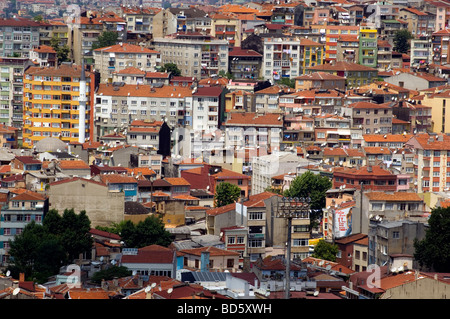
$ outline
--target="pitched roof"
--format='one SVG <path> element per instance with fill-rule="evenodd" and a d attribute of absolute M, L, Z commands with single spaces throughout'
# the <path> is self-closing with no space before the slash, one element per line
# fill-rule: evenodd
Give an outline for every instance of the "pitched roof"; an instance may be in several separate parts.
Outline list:
<path fill-rule="evenodd" d="M 123 44 L 118 44 L 106 47 L 100 48 L 93 50 L 96 52 L 102 52 L 121 53 L 138 53 L 155 54 L 159 54 L 159 52 L 154 50 L 137 45 L 126 43 L 121 43 Z"/>
<path fill-rule="evenodd" d="M 247 112 L 243 113 L 239 112 L 233 112 L 229 114 L 229 117 L 225 123 L 226 126 L 232 126 L 236 125 L 243 126 L 282 126 L 283 122 L 282 118 L 278 114 L 272 113 L 267 113 L 262 115 L 255 113 Z"/>
<path fill-rule="evenodd" d="M 329 71 L 377 71 L 376 69 L 362 65 L 354 63 L 347 62 L 341 61 L 339 61 L 333 64 L 324 64 L 313 66 L 308 68 L 308 70 L 314 71 L 315 70 L 320 71 L 318 70 Z"/>
<path fill-rule="evenodd" d="M 239 256 L 239 253 L 237 252 L 227 250 L 218 248 L 213 246 L 206 246 L 208 247 L 204 247 L 189 249 L 181 250 L 180 252 L 184 254 L 194 255 L 197 256 L 201 256 L 202 252 L 209 252 L 211 257 L 222 256 Z"/>
<path fill-rule="evenodd" d="M 121 174 L 101 174 L 100 177 L 102 182 L 106 184 L 133 184 L 138 182 L 135 178 Z"/>
<path fill-rule="evenodd" d="M 414 201 L 421 202 L 423 201 L 419 196 L 417 193 L 407 192 L 396 192 L 392 193 L 378 192 L 368 192 L 364 195 L 370 199 L 368 200 L 377 201 Z"/>
<path fill-rule="evenodd" d="M 170 184 L 174 186 L 190 186 L 190 184 L 185 178 L 181 177 L 173 177 L 171 178 L 167 177 L 163 179 L 168 182 Z"/>
<path fill-rule="evenodd" d="M 125 97 L 129 96 L 142 97 L 167 98 L 168 97 L 179 98 L 183 98 L 187 97 L 192 96 L 192 91 L 189 87 L 175 86 L 171 86 L 165 85 L 161 87 L 152 88 L 151 85 L 137 85 L 126 84 L 122 86 L 116 86 L 109 84 L 101 83 L 103 84 L 99 84 L 97 94 L 101 94 L 105 96 L 120 96 Z"/>

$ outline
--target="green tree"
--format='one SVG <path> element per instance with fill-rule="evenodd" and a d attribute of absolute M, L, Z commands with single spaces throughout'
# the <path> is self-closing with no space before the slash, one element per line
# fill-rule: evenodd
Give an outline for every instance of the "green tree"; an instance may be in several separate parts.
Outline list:
<path fill-rule="evenodd" d="M 50 46 L 56 51 L 57 55 L 58 62 L 66 62 L 70 61 L 69 56 L 70 52 L 70 48 L 67 44 L 61 45 L 60 43 L 60 39 L 54 35 L 53 35 L 51 39 L 50 40 Z"/>
<path fill-rule="evenodd" d="M 132 275 L 132 273 L 127 267 L 121 266 L 113 266 L 103 270 L 101 270 L 93 274 L 92 278 L 91 276 L 91 281 L 95 283 L 100 284 L 102 280 L 107 280 L 105 281 L 111 280 L 115 277 L 119 278 L 126 277 Z"/>
<path fill-rule="evenodd" d="M 63 231 L 57 235 L 61 238 L 61 242 L 67 253 L 69 260 L 72 260 L 78 258 L 80 254 L 91 249 L 93 241 L 89 233 L 91 226 L 90 221 L 84 210 L 77 214 L 75 213 L 73 209 L 65 209 L 63 213 L 60 226 Z"/>
<path fill-rule="evenodd" d="M 42 225 L 38 224 L 33 221 L 26 225 L 21 234 L 17 235 L 10 242 L 10 248 L 9 252 L 11 259 L 11 263 L 10 270 L 16 275 L 23 272 L 27 278 L 34 278 L 40 282 L 46 281 L 48 277 L 59 272 L 60 267 L 71 262 L 82 253 L 91 249 L 93 241 L 89 234 L 90 226 L 90 222 L 85 210 L 76 215 L 73 209 L 66 209 L 61 217 L 56 210 L 52 209 L 45 216 Z"/>
<path fill-rule="evenodd" d="M 163 72 L 171 73 L 172 76 L 180 76 L 181 74 L 181 72 L 178 67 L 175 63 L 166 63 L 161 67 L 160 71 Z"/>
<path fill-rule="evenodd" d="M 295 79 L 286 78 L 282 78 L 278 83 L 282 85 L 285 85 L 291 88 L 295 88 Z"/>
<path fill-rule="evenodd" d="M 310 203 L 311 213 L 310 217 L 311 223 L 311 229 L 317 226 L 318 222 L 322 215 L 322 210 L 325 206 L 326 202 L 326 191 L 332 187 L 332 182 L 328 177 L 315 174 L 311 171 L 307 171 L 301 175 L 294 178 L 289 188 L 283 194 L 285 197 L 310 198 Z"/>
<path fill-rule="evenodd" d="M 170 233 L 165 230 L 163 222 L 161 218 L 154 215 L 147 217 L 144 221 L 134 224 L 130 221 L 126 222 L 123 226 L 122 230 L 121 237 L 124 242 L 126 247 L 135 248 L 140 248 L 151 245 L 169 246 L 172 241 L 172 237 Z"/>
<path fill-rule="evenodd" d="M 47 233 L 44 227 L 32 221 L 25 226 L 21 234 L 15 236 L 14 240 L 9 241 L 10 246 L 9 253 L 11 257 L 11 264 L 9 267 L 15 277 L 20 273 L 24 273 L 26 278 L 35 278 L 40 282 L 45 282 L 49 276 L 58 273 L 59 269 L 67 260 L 67 256 L 57 236 Z"/>
<path fill-rule="evenodd" d="M 117 32 L 109 31 L 105 31 L 98 37 L 98 41 L 92 44 L 92 50 L 94 50 L 100 48 L 106 47 L 117 44 L 118 38 L 118 34 Z"/>
<path fill-rule="evenodd" d="M 408 52 L 410 48 L 409 40 L 413 38 L 413 35 L 406 29 L 401 29 L 396 32 L 394 36 L 394 51 L 401 53 L 408 53 Z"/>
<path fill-rule="evenodd" d="M 450 272 L 450 207 L 445 208 L 439 207 L 435 207 L 431 212 L 428 222 L 429 227 L 426 231 L 425 238 L 421 240 L 415 239 L 414 246 L 415 250 L 414 257 L 418 261 L 420 266 L 424 266 L 437 272 Z"/>
<path fill-rule="evenodd" d="M 214 206 L 216 207 L 220 207 L 233 203 L 239 199 L 241 192 L 241 190 L 237 185 L 226 182 L 222 182 L 217 185 L 216 190 L 214 197 Z"/>
<path fill-rule="evenodd" d="M 318 242 L 314 248 L 314 253 L 313 251 L 312 257 L 313 257 L 330 261 L 334 262 L 336 261 L 336 257 L 339 250 L 337 245 L 327 242 L 323 239 Z"/>

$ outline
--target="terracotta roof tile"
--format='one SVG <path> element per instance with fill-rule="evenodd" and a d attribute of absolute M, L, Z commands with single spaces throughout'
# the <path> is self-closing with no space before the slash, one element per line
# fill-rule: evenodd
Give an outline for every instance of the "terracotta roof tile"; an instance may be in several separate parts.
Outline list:
<path fill-rule="evenodd" d="M 138 53 L 155 54 L 159 54 L 159 52 L 151 49 L 127 43 L 121 43 L 123 44 L 119 44 L 101 48 L 94 50 L 96 52 L 105 52 L 124 53 Z"/>
<path fill-rule="evenodd" d="M 392 193 L 380 192 L 368 192 L 364 194 L 367 197 L 371 200 L 374 201 L 414 201 L 421 202 L 423 201 L 419 196 L 417 193 L 407 192 L 396 192 Z"/>

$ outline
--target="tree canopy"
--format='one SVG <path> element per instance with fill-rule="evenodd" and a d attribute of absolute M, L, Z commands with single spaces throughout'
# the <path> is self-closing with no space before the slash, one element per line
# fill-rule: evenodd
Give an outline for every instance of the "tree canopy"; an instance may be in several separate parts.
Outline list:
<path fill-rule="evenodd" d="M 148 217 L 144 220 L 136 224 L 128 220 L 122 226 L 120 235 L 125 244 L 126 247 L 135 248 L 140 248 L 151 245 L 158 245 L 167 247 L 172 241 L 172 237 L 170 233 L 165 230 L 163 222 L 161 218 L 154 215 Z"/>
<path fill-rule="evenodd" d="M 92 44 L 92 50 L 94 50 L 100 48 L 106 47 L 117 44 L 118 38 L 118 34 L 117 32 L 109 31 L 103 31 L 105 32 L 101 33 L 96 42 Z"/>
<path fill-rule="evenodd" d="M 45 282 L 49 276 L 53 275 L 58 273 L 61 266 L 71 262 L 83 252 L 88 251 L 92 248 L 92 239 L 89 234 L 90 226 L 90 222 L 84 210 L 76 215 L 73 209 L 66 209 L 62 216 L 55 210 L 50 210 L 44 218 L 42 225 L 33 221 L 26 225 L 21 233 L 9 241 L 10 248 L 9 252 L 11 259 L 9 268 L 16 277 L 20 273 L 24 273 L 26 278 L 30 278 L 35 279 L 39 282 Z"/>
<path fill-rule="evenodd" d="M 58 60 L 58 63 L 62 62 L 66 62 L 70 61 L 69 56 L 70 52 L 70 48 L 67 44 L 61 45 L 60 43 L 60 39 L 54 35 L 53 35 L 51 39 L 50 40 L 50 46 L 56 51 Z"/>
<path fill-rule="evenodd" d="M 241 192 L 241 190 L 237 185 L 226 182 L 220 182 L 216 187 L 216 191 L 214 197 L 214 206 L 216 207 L 220 207 L 233 203 L 239 199 Z"/>
<path fill-rule="evenodd" d="M 336 257 L 339 250 L 337 245 L 327 242 L 321 238 L 314 248 L 314 253 L 313 251 L 312 257 L 313 257 L 330 261 L 334 262 L 336 261 Z"/>
<path fill-rule="evenodd" d="M 394 36 L 394 51 L 396 51 L 400 53 L 407 53 L 410 48 L 409 41 L 409 40 L 413 38 L 413 35 L 406 29 L 401 29 L 396 32 Z"/>
<path fill-rule="evenodd" d="M 178 67 L 175 63 L 166 63 L 161 67 L 160 71 L 163 72 L 171 73 L 172 76 L 180 76 L 181 74 L 181 72 Z"/>
<path fill-rule="evenodd" d="M 311 171 L 307 171 L 299 176 L 295 177 L 290 185 L 289 189 L 286 190 L 283 195 L 286 197 L 310 198 L 311 202 L 310 201 L 311 215 L 310 217 L 311 221 L 311 229 L 315 226 L 319 218 L 321 218 L 322 210 L 325 206 L 326 202 L 326 191 L 332 187 L 332 182 L 328 177 L 315 174 Z"/>
<path fill-rule="evenodd" d="M 426 231 L 425 238 L 422 240 L 415 240 L 414 245 L 415 249 L 414 258 L 418 261 L 420 266 L 424 266 L 438 272 L 450 272 L 450 207 L 445 208 L 439 207 L 435 207 L 431 212 L 428 222 L 429 227 Z"/>

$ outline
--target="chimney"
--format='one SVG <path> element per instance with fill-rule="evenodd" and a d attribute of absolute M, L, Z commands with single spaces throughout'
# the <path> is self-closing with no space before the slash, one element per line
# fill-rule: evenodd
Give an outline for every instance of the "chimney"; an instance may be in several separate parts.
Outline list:
<path fill-rule="evenodd" d="M 19 276 L 19 282 L 24 282 L 25 280 L 25 274 L 24 273 L 20 273 Z"/>

